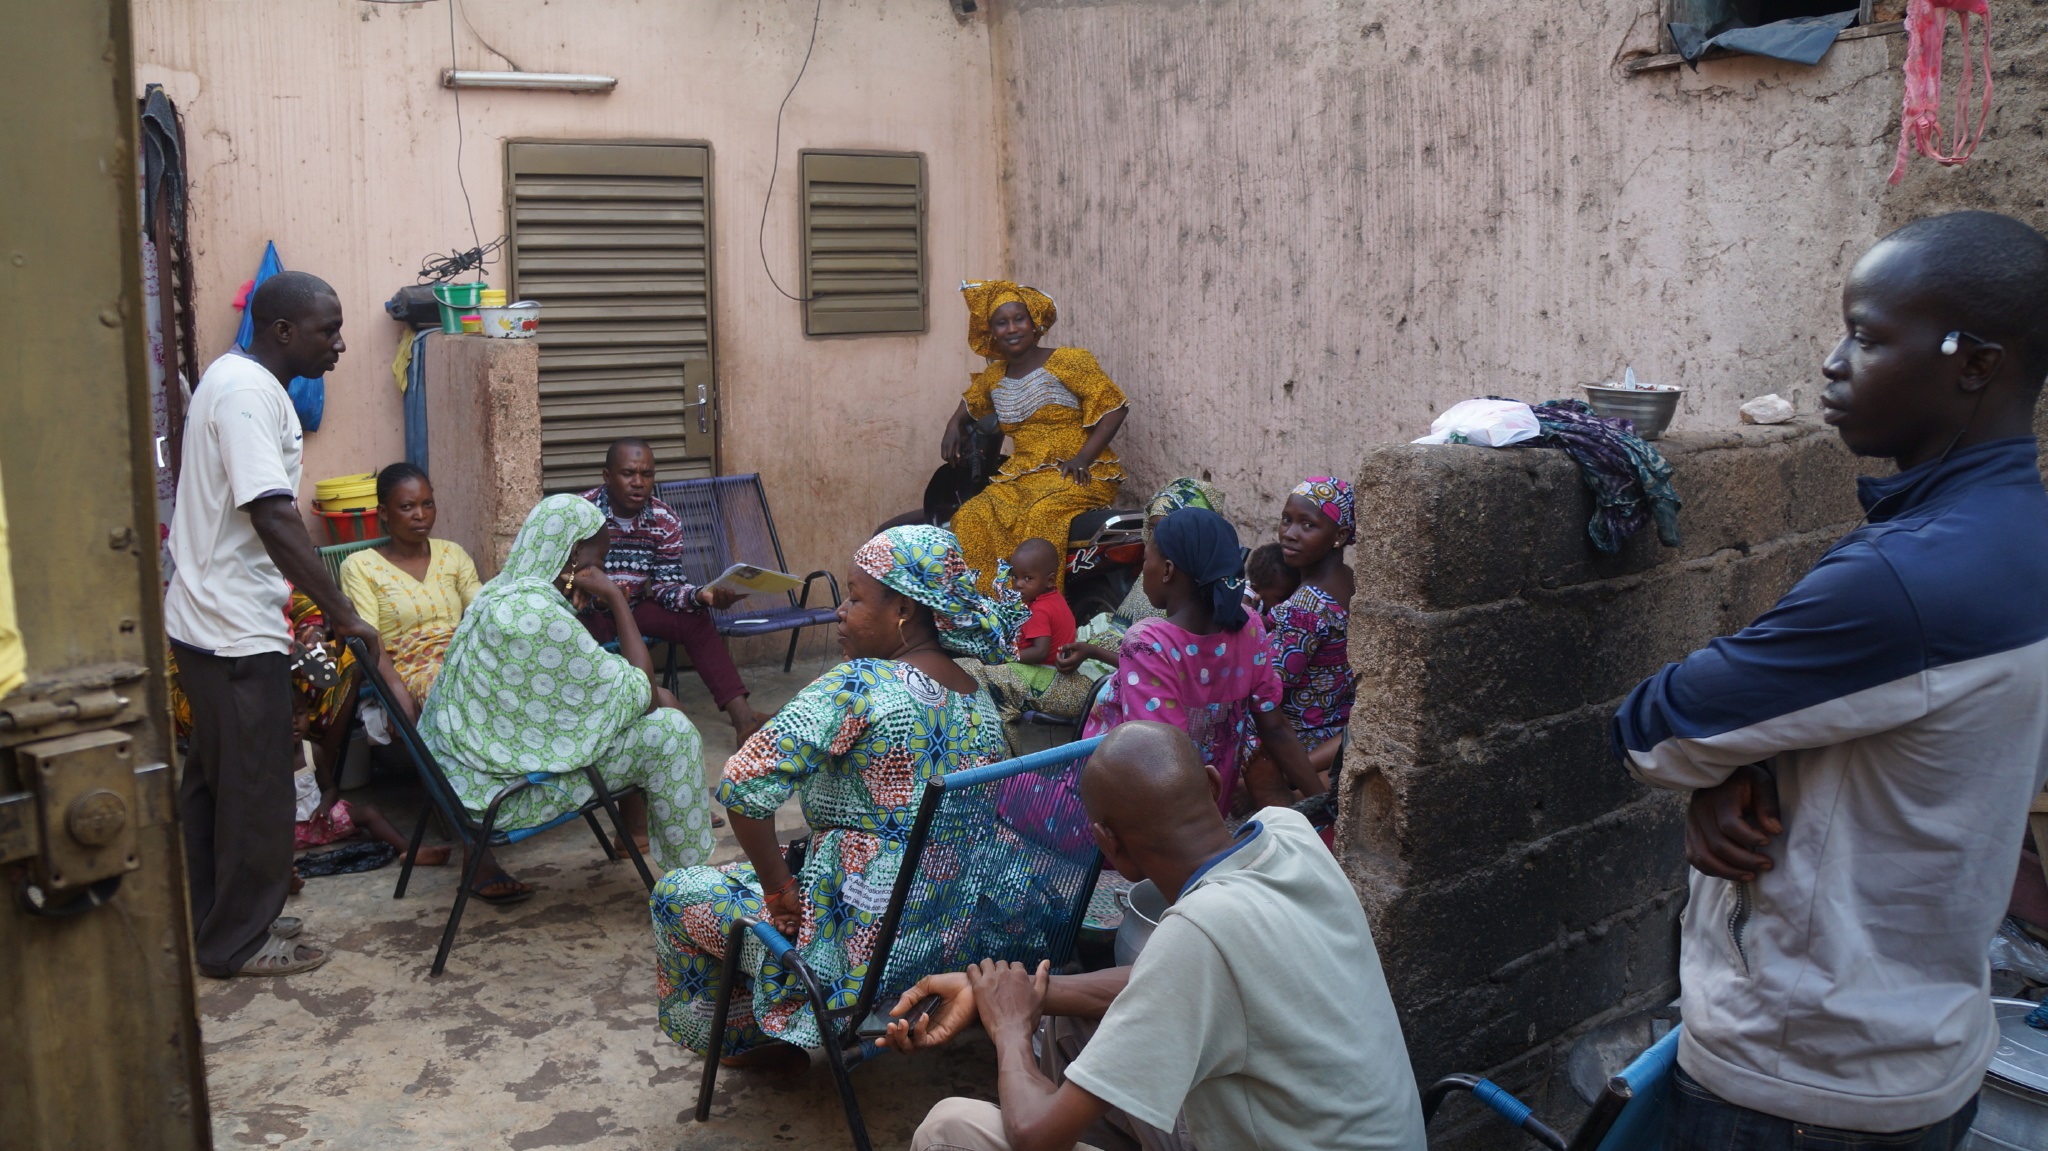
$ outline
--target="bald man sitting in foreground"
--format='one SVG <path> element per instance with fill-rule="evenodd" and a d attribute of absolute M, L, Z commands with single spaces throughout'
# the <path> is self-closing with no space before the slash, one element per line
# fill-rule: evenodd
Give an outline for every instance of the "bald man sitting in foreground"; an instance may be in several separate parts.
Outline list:
<path fill-rule="evenodd" d="M 1425 1142 L 1419 1098 L 1398 1022 L 1365 916 L 1344 874 L 1303 817 L 1287 808 L 1264 808 L 1233 837 L 1218 814 L 1219 774 L 1202 764 L 1186 734 L 1163 723 L 1135 722 L 1114 728 L 1082 771 L 1079 789 L 1107 863 L 1132 881 L 1151 879 L 1172 904 L 1135 965 L 1070 977 L 995 961 L 920 981 L 893 1010 L 899 1016 L 931 994 L 945 1001 L 913 1030 L 899 1021 L 885 1040 L 899 1051 L 926 1049 L 947 1042 L 978 1015 L 998 1050 L 1000 1107 L 963 1097 L 942 1100 L 913 1137 L 912 1151 L 1066 1151 L 1104 1119 L 1150 1148 L 1298 1148 L 1422 1151 Z M 1044 1016 L 1101 1021 L 1057 1084 L 1042 1070 L 1031 1041 Z M 1049 1033 L 1042 1047 L 1056 1072 L 1062 1045 Z M 1184 1109 L 1185 1135 L 1167 1135 Z"/>

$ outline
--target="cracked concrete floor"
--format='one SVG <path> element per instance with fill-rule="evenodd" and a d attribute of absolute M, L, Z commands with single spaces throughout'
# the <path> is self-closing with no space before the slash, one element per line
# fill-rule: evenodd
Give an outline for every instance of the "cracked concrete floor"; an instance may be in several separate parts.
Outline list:
<path fill-rule="evenodd" d="M 304 1149 L 425 1148 L 751 1151 L 789 1147 L 843 1148 L 851 1146 L 830 1076 L 820 1064 L 794 1079 L 722 1070 L 710 1123 L 696 1124 L 691 1115 L 702 1063 L 656 1027 L 653 966 L 645 894 L 629 862 L 608 863 L 586 829 L 572 824 L 500 853 L 510 870 L 541 888 L 530 901 L 502 908 L 471 901 L 444 976 L 426 975 L 455 887 L 455 867 L 417 869 L 405 900 L 391 899 L 397 865 L 364 874 L 313 879 L 286 910 L 307 920 L 307 935 L 337 949 L 327 966 L 302 976 L 198 981 L 216 1146 Z M 901 1148 L 932 1103 L 954 1093 L 994 1099 L 993 1052 L 978 1034 L 943 1053 L 915 1058 L 883 1057 L 851 1073 L 875 1147 Z M 705 737 L 707 776 L 713 778 L 733 748 L 732 731 L 687 672 L 681 696 Z M 818 663 L 789 675 L 754 670 L 748 677 L 757 707 L 778 707 L 823 667 Z M 416 786 L 381 784 L 350 795 L 370 799 L 406 830 L 418 799 Z M 785 839 L 797 834 L 802 819 L 792 803 L 781 816 Z M 728 835 L 720 840 L 721 860 L 738 854 Z"/>

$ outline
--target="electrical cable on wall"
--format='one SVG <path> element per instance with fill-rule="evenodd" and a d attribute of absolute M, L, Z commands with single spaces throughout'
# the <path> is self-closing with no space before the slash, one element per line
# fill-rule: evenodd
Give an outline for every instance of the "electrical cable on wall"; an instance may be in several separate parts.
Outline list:
<path fill-rule="evenodd" d="M 460 87 L 455 86 L 450 89 L 453 94 L 456 131 L 455 163 L 459 186 L 463 197 L 474 246 L 469 252 L 457 254 L 457 259 L 474 258 L 468 266 L 476 268 L 481 279 L 481 269 L 487 254 L 475 222 L 473 206 L 466 185 L 462 168 L 463 132 Z M 456 30 L 456 6 L 453 0 L 449 0 L 449 20 L 450 70 L 458 69 Z"/>
<path fill-rule="evenodd" d="M 765 225 L 776 177 L 779 171 L 780 141 L 784 110 L 806 71 L 815 46 L 822 9 L 822 0 L 817 0 L 809 44 L 800 69 L 778 107 L 774 137 L 774 146 L 770 180 L 764 198 L 757 235 L 757 247 L 764 270 L 774 288 L 787 299 L 797 302 L 809 302 L 815 297 L 792 295 L 781 287 L 767 261 L 765 251 Z"/>

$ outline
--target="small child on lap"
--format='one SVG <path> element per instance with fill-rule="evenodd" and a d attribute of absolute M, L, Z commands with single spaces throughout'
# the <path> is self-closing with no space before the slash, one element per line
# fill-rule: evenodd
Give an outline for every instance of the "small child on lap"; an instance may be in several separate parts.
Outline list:
<path fill-rule="evenodd" d="M 1256 611 L 1269 631 L 1273 625 L 1272 611 L 1298 591 L 1301 581 L 1301 573 L 1286 565 L 1279 543 L 1267 543 L 1251 551 L 1246 563 L 1247 608 Z"/>
<path fill-rule="evenodd" d="M 1024 540 L 1009 559 L 1008 586 L 1032 612 L 1019 632 L 1017 660 L 994 666 L 963 660 L 962 665 L 988 688 L 1006 722 L 1016 722 L 1025 710 L 1077 719 L 1087 707 L 1090 678 L 1078 672 L 1059 672 L 1053 665 L 1055 653 L 1075 640 L 1077 628 L 1072 611 L 1057 587 L 1059 552 L 1046 540 L 1036 538 Z"/>

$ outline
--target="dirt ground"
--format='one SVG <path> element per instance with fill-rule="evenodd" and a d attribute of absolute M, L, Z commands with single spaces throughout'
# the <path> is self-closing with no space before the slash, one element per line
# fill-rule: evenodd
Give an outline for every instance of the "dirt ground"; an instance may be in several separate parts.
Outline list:
<path fill-rule="evenodd" d="M 426 974 L 455 889 L 455 867 L 419 869 L 404 900 L 391 899 L 398 868 L 312 880 L 285 912 L 305 918 L 307 937 L 335 946 L 336 956 L 319 971 L 292 977 L 199 981 L 215 1141 L 219 1147 L 532 1149 L 762 1151 L 775 1147 L 850 1147 L 836 1093 L 822 1064 L 793 1079 L 722 1071 L 710 1123 L 692 1120 L 702 1062 L 658 1031 L 646 895 L 629 862 L 608 863 L 585 827 L 573 823 L 500 853 L 509 870 L 541 888 L 532 900 L 501 909 L 472 900 L 444 976 Z M 994 1099 L 993 1052 L 977 1033 L 943 1054 L 910 1058 L 886 1056 L 854 1069 L 853 1080 L 876 1148 L 902 1148 L 932 1102 L 954 1093 Z M 733 748 L 732 730 L 687 672 L 681 696 L 704 735 L 708 777 L 713 778 Z M 407 780 L 387 777 L 349 797 L 374 801 L 407 831 L 420 794 Z M 816 660 L 788 675 L 755 671 L 748 676 L 757 707 L 777 707 L 825 666 Z M 788 839 L 802 826 L 793 804 L 783 814 Z M 721 839 L 721 860 L 738 855 L 729 837 Z"/>

